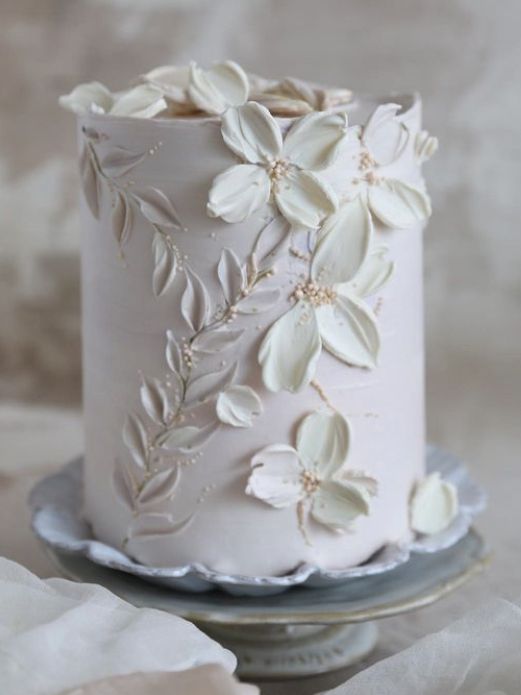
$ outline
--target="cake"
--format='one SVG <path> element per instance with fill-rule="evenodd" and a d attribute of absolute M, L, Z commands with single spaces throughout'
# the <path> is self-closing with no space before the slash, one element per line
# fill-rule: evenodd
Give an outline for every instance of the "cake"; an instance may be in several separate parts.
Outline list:
<path fill-rule="evenodd" d="M 422 231 L 432 211 L 420 167 L 437 149 L 437 140 L 421 129 L 421 102 L 417 94 L 378 98 L 292 79 L 270 80 L 247 74 L 232 61 L 213 66 L 160 67 L 142 76 L 133 88 L 114 94 L 98 82 L 80 85 L 60 102 L 78 114 L 81 186 L 84 403 L 86 442 L 84 469 L 84 514 L 98 538 L 146 565 L 166 567 L 198 563 L 218 572 L 251 576 L 282 576 L 305 562 L 326 569 L 341 569 L 361 564 L 386 544 L 407 542 L 416 533 L 437 533 L 453 520 L 458 505 L 455 488 L 437 474 L 425 475 Z"/>

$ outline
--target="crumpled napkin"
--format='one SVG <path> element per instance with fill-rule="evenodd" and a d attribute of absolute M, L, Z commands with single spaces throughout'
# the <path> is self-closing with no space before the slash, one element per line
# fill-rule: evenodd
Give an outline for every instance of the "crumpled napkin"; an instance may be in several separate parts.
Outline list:
<path fill-rule="evenodd" d="M 218 664 L 231 673 L 236 667 L 236 658 L 187 621 L 158 610 L 135 608 L 100 586 L 76 583 L 62 579 L 42 580 L 17 563 L 0 557 L 0 695 L 55 695 L 87 683 L 112 676 L 140 672 L 175 672 L 210 663 Z"/>
<path fill-rule="evenodd" d="M 374 665 L 325 695 L 381 695 L 385 693 L 398 693 L 402 695 L 518 695 L 521 691 L 521 599 L 514 603 L 504 599 L 495 599 L 487 602 L 483 607 L 471 612 L 445 629 L 421 639 L 411 647 Z"/>

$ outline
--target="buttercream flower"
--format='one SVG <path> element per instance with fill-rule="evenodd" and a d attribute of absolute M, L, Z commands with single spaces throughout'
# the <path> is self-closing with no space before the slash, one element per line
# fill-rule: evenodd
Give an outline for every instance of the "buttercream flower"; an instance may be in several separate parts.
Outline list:
<path fill-rule="evenodd" d="M 369 253 L 372 234 L 372 224 L 369 212 L 363 200 L 359 197 L 342 206 L 337 212 L 327 219 L 320 231 L 318 241 L 312 257 L 309 281 L 298 285 L 292 295 L 295 305 L 270 327 L 259 349 L 258 358 L 263 370 L 264 385 L 271 391 L 287 390 L 291 392 L 299 391 L 313 379 L 322 347 L 347 364 L 360 367 L 375 367 L 380 343 L 375 317 L 371 310 L 362 300 L 365 295 L 374 292 L 389 276 L 391 271 L 382 257 L 375 258 Z"/>
<path fill-rule="evenodd" d="M 252 459 L 253 470 L 247 483 L 246 493 L 277 509 L 296 505 L 301 528 L 304 512 L 308 511 L 315 521 L 337 531 L 345 531 L 358 516 L 369 514 L 370 498 L 377 493 L 377 481 L 362 473 L 343 469 L 349 452 L 350 438 L 349 426 L 345 418 L 338 413 L 331 414 L 315 412 L 305 417 L 298 428 L 295 448 L 287 445 L 272 445 L 258 452 Z"/>
<path fill-rule="evenodd" d="M 89 112 L 108 113 L 112 107 L 114 99 L 109 90 L 102 84 L 98 82 L 91 82 L 77 85 L 70 93 L 59 97 L 59 103 L 63 108 L 78 114 L 83 114 Z"/>
<path fill-rule="evenodd" d="M 400 106 L 393 104 L 384 104 L 375 110 L 364 127 L 359 132 L 361 147 L 359 155 L 359 176 L 355 178 L 353 190 L 364 195 L 371 213 L 384 225 L 394 228 L 407 228 L 424 221 L 431 215 L 431 206 L 429 196 L 420 188 L 394 176 L 393 165 L 404 152 L 409 140 L 409 131 L 397 116 Z M 432 141 L 428 148 L 433 152 L 434 146 Z"/>
<path fill-rule="evenodd" d="M 222 117 L 222 135 L 225 143 L 244 163 L 230 167 L 214 179 L 209 195 L 207 211 L 210 216 L 219 217 L 229 223 L 242 222 L 272 199 L 284 217 L 291 223 L 311 228 L 317 228 L 324 218 L 337 209 L 336 195 L 329 185 L 314 172 L 325 169 L 334 161 L 347 133 L 347 114 L 312 113 L 297 120 L 284 138 L 278 123 L 264 106 L 253 102 L 249 102 L 242 106 L 228 109 Z"/>

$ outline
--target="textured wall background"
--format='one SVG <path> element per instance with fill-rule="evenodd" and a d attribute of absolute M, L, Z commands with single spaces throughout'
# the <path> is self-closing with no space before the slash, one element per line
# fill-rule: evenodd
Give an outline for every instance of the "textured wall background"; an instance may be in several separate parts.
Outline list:
<path fill-rule="evenodd" d="M 441 150 L 426 170 L 435 210 L 426 238 L 426 282 L 429 404 L 431 434 L 443 442 L 456 435 L 473 441 L 477 424 L 486 429 L 514 426 L 521 393 L 521 274 L 520 198 L 521 106 L 517 72 L 521 61 L 519 0 L 438 0 L 179 0 L 1 0 L 0 61 L 2 68 L 0 147 L 0 213 L 1 235 L 0 276 L 0 391 L 3 396 L 42 401 L 79 402 L 80 392 L 77 184 L 73 119 L 57 107 L 56 98 L 78 82 L 97 78 L 114 88 L 127 84 L 138 73 L 157 64 L 194 58 L 204 63 L 231 56 L 251 70 L 271 75 L 291 74 L 369 91 L 420 89 L 424 97 L 426 125 L 441 139 Z"/>

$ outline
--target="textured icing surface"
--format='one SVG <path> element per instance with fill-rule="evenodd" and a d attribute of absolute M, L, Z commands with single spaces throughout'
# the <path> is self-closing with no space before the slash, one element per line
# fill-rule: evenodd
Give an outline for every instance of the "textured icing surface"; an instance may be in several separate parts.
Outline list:
<path fill-rule="evenodd" d="M 214 178 L 238 162 L 223 140 L 219 118 L 142 120 L 89 115 L 81 117 L 80 139 L 93 149 L 96 159 L 83 157 L 83 283 L 86 450 L 85 510 L 98 538 L 125 549 L 138 560 L 158 566 L 199 562 L 222 572 L 269 575 L 285 573 L 305 561 L 327 568 L 343 568 L 362 562 L 385 543 L 409 537 L 409 497 L 416 482 L 423 477 L 424 458 L 421 230 L 424 199 L 398 205 L 392 195 L 372 196 L 370 178 L 356 185 L 368 188 L 368 204 L 375 221 L 372 242 L 373 256 L 383 255 L 390 263 L 364 269 L 365 301 L 377 324 L 380 343 L 375 369 L 348 366 L 335 349 L 322 349 L 311 380 L 304 380 L 298 393 L 268 388 L 258 361 L 259 348 L 270 327 L 293 307 L 295 291 L 305 280 L 306 230 L 270 229 L 270 239 L 283 239 L 284 252 L 267 255 L 270 272 L 241 301 L 219 330 L 200 334 L 199 351 L 183 352 L 182 338 L 189 338 L 212 320 L 244 281 L 240 276 L 260 232 L 269 224 L 283 224 L 268 205 L 261 207 L 243 220 L 230 224 L 205 212 Z M 344 534 L 311 520 L 304 535 L 294 507 L 275 508 L 245 493 L 254 455 L 273 444 L 294 445 L 298 423 L 311 413 L 327 411 L 332 405 L 350 424 L 348 468 L 378 482 L 378 492 L 370 501 L 370 513 L 356 518 Z M 169 389 L 175 390 L 165 351 L 168 330 L 172 338 L 168 360 L 189 362 L 194 375 L 187 398 L 193 400 L 182 424 L 162 437 L 161 446 L 167 451 L 151 480 L 141 489 L 138 514 L 134 505 L 132 467 L 147 457 L 147 438 L 164 432 Z M 366 168 L 377 171 L 374 159 L 385 174 L 387 187 L 422 186 L 419 162 L 427 147 L 425 138 L 415 138 L 420 129 L 420 105 L 415 99 L 400 118 L 410 133 L 399 159 L 388 164 L 373 138 L 374 153 Z M 341 201 L 351 198 L 360 153 L 348 137 L 335 162 L 320 173 Z M 365 123 L 376 104 L 356 97 L 347 109 L 350 124 Z M 201 442 L 189 453 L 185 445 L 197 429 Z M 289 351 L 298 350 L 298 336 L 287 333 Z M 103 180 L 92 169 L 97 166 L 107 175 Z M 278 120 L 284 132 L 290 122 Z"/>

